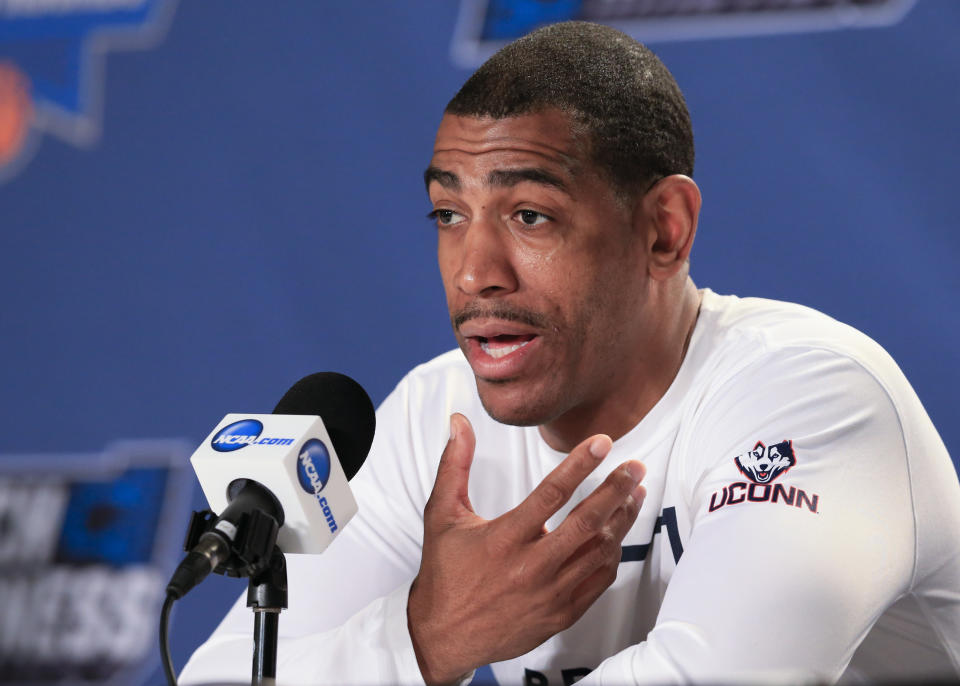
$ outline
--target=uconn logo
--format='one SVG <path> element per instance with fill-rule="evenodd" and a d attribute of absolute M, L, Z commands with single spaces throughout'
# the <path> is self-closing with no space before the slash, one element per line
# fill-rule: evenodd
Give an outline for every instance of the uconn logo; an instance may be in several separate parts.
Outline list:
<path fill-rule="evenodd" d="M 252 418 L 235 422 L 224 427 L 212 438 L 211 443 L 212 448 L 220 452 L 228 452 L 240 449 L 248 445 L 271 445 L 282 446 L 291 445 L 295 439 L 289 438 L 260 437 L 263 431 L 263 424 L 259 421 Z"/>
<path fill-rule="evenodd" d="M 792 485 L 788 486 L 781 482 L 771 483 L 783 476 L 796 464 L 797 459 L 792 440 L 787 439 L 767 447 L 762 441 L 757 441 L 753 448 L 734 458 L 734 463 L 739 471 L 749 481 L 739 481 L 732 483 L 711 495 L 708 511 L 713 512 L 722 508 L 745 503 L 771 502 L 806 510 L 818 514 L 819 496 Z"/>
<path fill-rule="evenodd" d="M 317 439 L 309 439 L 303 446 L 298 456 L 297 465 L 298 480 L 302 488 L 309 494 L 315 497 L 321 508 L 331 533 L 335 533 L 338 528 L 337 524 L 326 498 L 320 495 L 328 481 L 331 473 L 331 460 L 329 452 L 324 443 Z"/>

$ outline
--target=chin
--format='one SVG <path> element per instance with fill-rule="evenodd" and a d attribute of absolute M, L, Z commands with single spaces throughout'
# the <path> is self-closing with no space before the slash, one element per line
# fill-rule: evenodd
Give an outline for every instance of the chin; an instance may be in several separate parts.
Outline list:
<path fill-rule="evenodd" d="M 516 426 L 537 426 L 544 424 L 558 416 L 560 412 L 553 411 L 535 398 L 531 398 L 529 394 L 511 393 L 499 384 L 488 382 L 482 382 L 478 381 L 478 391 L 481 402 L 488 415 L 499 423 Z"/>

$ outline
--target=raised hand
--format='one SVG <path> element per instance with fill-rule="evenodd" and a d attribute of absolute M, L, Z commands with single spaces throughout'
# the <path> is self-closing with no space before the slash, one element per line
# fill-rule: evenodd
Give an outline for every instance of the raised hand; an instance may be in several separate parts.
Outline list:
<path fill-rule="evenodd" d="M 468 476 L 476 444 L 468 419 L 456 413 L 451 418 L 451 435 L 439 464 L 435 485 L 425 508 L 423 551 L 419 573 L 411 589 L 408 605 L 408 624 L 421 671 L 427 684 L 449 684 L 478 666 L 522 655 L 557 633 L 572 625 L 615 579 L 621 555 L 620 544 L 636 518 L 646 492 L 639 482 L 646 471 L 641 462 L 629 461 L 618 467 L 550 533 L 544 523 L 567 502 L 578 485 L 603 461 L 613 445 L 608 435 L 595 435 L 580 443 L 516 508 L 493 520 L 485 520 L 474 513 L 468 497 Z"/>

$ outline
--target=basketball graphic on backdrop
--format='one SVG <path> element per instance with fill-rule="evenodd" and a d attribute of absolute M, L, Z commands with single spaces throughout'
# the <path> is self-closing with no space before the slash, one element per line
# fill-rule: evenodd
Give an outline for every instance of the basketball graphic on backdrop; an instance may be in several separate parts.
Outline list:
<path fill-rule="evenodd" d="M 11 61 L 0 61 L 0 167 L 12 161 L 22 148 L 27 136 L 33 116 L 33 110 L 29 78 Z"/>

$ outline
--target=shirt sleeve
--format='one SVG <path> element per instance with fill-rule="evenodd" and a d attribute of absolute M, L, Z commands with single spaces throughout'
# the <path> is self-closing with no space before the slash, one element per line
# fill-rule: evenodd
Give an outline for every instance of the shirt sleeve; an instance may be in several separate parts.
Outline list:
<path fill-rule="evenodd" d="M 833 682 L 840 676 L 861 641 L 885 608 L 909 589 L 915 560 L 914 524 L 904 435 L 898 412 L 882 382 L 858 362 L 830 351 L 804 349 L 777 353 L 740 371 L 706 400 L 694 419 L 695 429 L 683 455 L 685 494 L 691 514 L 691 533 L 665 593 L 655 627 L 642 642 L 608 658 L 581 683 L 590 684 Z M 751 479 L 749 450 L 767 450 L 779 443 L 776 454 L 792 453 L 793 463 L 779 459 L 780 474 Z"/>
<path fill-rule="evenodd" d="M 369 457 L 351 484 L 360 510 L 322 555 L 287 555 L 289 608 L 280 614 L 277 673 L 277 686 L 302 686 L 324 684 L 423 684 L 407 626 L 407 599 L 411 582 L 419 568 L 422 537 L 423 488 L 421 475 L 416 471 L 411 439 L 407 384 L 403 381 L 377 411 L 377 431 Z M 178 681 L 183 686 L 250 684 L 253 647 L 253 612 L 247 607 L 244 593 L 209 639 L 191 656 Z"/>

